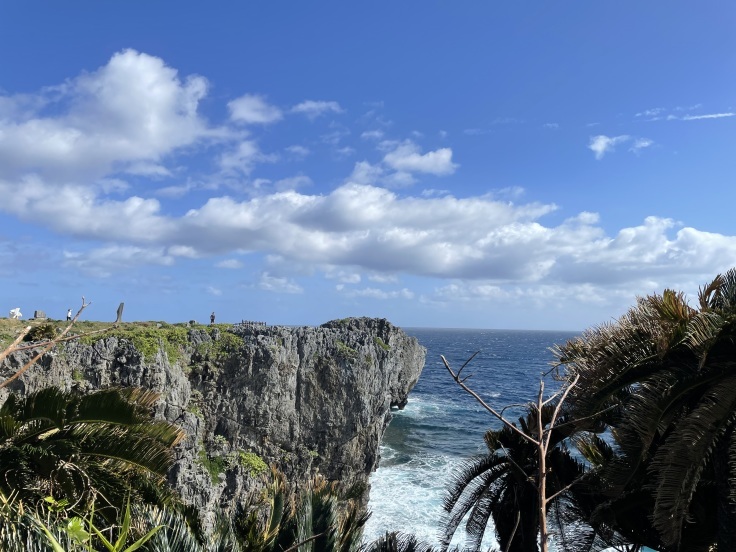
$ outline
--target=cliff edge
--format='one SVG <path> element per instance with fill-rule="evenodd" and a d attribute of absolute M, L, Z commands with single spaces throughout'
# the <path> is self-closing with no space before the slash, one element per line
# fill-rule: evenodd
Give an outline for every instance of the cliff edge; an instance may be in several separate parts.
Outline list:
<path fill-rule="evenodd" d="M 390 418 L 391 407 L 402 408 L 424 365 L 425 349 L 414 339 L 384 319 L 352 318 L 328 322 L 320 327 L 287 327 L 244 324 L 228 327 L 191 327 L 154 324 L 141 335 L 123 328 L 95 341 L 69 342 L 54 349 L 9 388 L 18 393 L 30 392 L 51 385 L 84 392 L 112 386 L 144 386 L 162 394 L 156 414 L 184 428 L 188 439 L 176 449 L 176 461 L 168 478 L 187 503 L 197 506 L 207 526 L 213 522 L 215 510 L 232 511 L 262 485 L 266 464 L 276 464 L 293 486 L 299 486 L 317 472 L 339 482 L 344 496 L 367 501 L 368 476 L 378 466 L 380 441 Z M 12 373 L 30 353 L 13 354 L 0 366 L 3 374 Z"/>

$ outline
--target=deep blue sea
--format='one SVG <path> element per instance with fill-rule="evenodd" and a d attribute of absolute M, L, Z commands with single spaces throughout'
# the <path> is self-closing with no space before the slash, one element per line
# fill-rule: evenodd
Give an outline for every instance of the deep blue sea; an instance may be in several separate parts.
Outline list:
<path fill-rule="evenodd" d="M 425 542 L 436 544 L 441 515 L 442 498 L 453 471 L 464 458 L 484 452 L 483 435 L 488 428 L 497 427 L 497 422 L 452 380 L 440 358 L 442 353 L 456 370 L 476 351 L 480 351 L 462 374 L 474 374 L 467 383 L 489 403 L 500 408 L 508 405 L 526 403 L 536 399 L 541 374 L 550 370 L 554 357 L 549 349 L 555 344 L 562 344 L 577 334 L 568 332 L 438 329 L 419 329 L 405 328 L 406 333 L 416 337 L 427 350 L 425 368 L 403 411 L 395 410 L 381 447 L 381 460 L 378 470 L 372 475 L 369 508 L 373 512 L 365 533 L 366 540 L 373 540 L 387 531 L 400 531 L 414 534 Z M 551 378 L 546 378 L 547 386 L 555 386 Z M 491 535 L 487 545 L 495 543 Z"/>

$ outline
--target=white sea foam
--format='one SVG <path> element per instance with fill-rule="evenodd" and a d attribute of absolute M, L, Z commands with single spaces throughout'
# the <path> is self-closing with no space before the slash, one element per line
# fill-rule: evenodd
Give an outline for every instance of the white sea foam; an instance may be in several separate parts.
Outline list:
<path fill-rule="evenodd" d="M 369 509 L 373 512 L 364 532 L 364 539 L 369 542 L 390 531 L 398 531 L 415 535 L 418 539 L 435 546 L 439 544 L 439 532 L 443 518 L 442 500 L 455 470 L 465 457 L 437 452 L 425 441 L 420 451 L 412 449 L 403 450 L 408 444 L 404 442 L 394 442 L 400 451 L 386 443 L 396 440 L 403 433 L 396 427 L 403 423 L 410 431 L 420 432 L 418 428 L 433 428 L 430 422 L 441 420 L 445 423 L 449 415 L 457 409 L 457 405 L 450 399 L 435 396 L 430 399 L 425 397 L 412 397 L 405 409 L 397 413 L 380 450 L 381 460 L 380 466 L 370 479 L 371 489 Z M 484 550 L 494 544 L 493 531 L 489 528 L 488 537 L 484 542 Z M 462 544 L 465 538 L 465 531 L 459 531 L 452 544 Z M 457 438 L 462 441 L 464 437 L 458 433 Z"/>
<path fill-rule="evenodd" d="M 444 353 L 454 366 L 460 366 L 474 351 L 482 351 L 466 370 L 474 375 L 471 387 L 494 406 L 524 403 L 531 399 L 538 384 L 538 374 L 548 368 L 549 357 L 548 348 L 555 342 L 564 342 L 569 336 L 563 334 L 446 330 L 417 330 L 413 333 L 428 350 L 425 369 L 404 410 L 396 412 L 384 438 L 379 469 L 372 475 L 369 508 L 373 513 L 364 533 L 366 541 L 374 540 L 389 531 L 409 533 L 430 544 L 437 545 L 443 517 L 442 501 L 454 470 L 470 455 L 486 452 L 482 434 L 496 423 L 487 412 L 454 384 L 438 359 Z M 494 538 L 493 527 L 489 527 L 483 545 L 484 550 L 497 546 Z M 459 531 L 453 543 L 462 545 L 465 535 Z"/>
<path fill-rule="evenodd" d="M 366 541 L 374 540 L 388 531 L 399 531 L 415 535 L 418 539 L 433 545 L 438 545 L 438 531 L 441 526 L 443 512 L 442 500 L 453 470 L 459 459 L 441 455 L 423 454 L 404 463 L 380 468 L 371 478 L 371 498 L 369 506 L 373 513 L 366 527 L 365 534 Z M 382 446 L 382 458 L 389 458 L 395 453 Z M 485 550 L 494 543 L 491 530 L 484 545 Z M 465 536 L 461 530 L 452 543 L 461 544 Z"/>

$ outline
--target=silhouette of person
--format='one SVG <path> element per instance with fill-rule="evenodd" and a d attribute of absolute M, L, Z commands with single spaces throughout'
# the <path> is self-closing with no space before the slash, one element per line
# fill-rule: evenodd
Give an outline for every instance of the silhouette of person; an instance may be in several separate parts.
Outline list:
<path fill-rule="evenodd" d="M 214 325 L 215 321 L 215 312 L 213 311 L 210 316 L 210 319 L 211 325 Z"/>
<path fill-rule="evenodd" d="M 67 321 L 71 321 L 72 319 L 72 310 L 70 307 L 67 312 L 66 319 Z"/>

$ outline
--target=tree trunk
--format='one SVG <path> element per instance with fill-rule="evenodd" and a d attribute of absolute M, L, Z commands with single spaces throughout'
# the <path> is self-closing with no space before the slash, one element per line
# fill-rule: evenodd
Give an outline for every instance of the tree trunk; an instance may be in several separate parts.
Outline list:
<path fill-rule="evenodd" d="M 538 476 L 537 486 L 538 490 L 539 524 L 539 535 L 541 550 L 543 552 L 548 552 L 548 538 L 546 508 L 547 501 L 546 490 L 546 463 L 547 453 L 545 441 L 545 434 L 542 416 L 543 404 L 543 392 L 544 386 L 541 382 L 537 410 L 538 436 L 537 438 Z"/>
<path fill-rule="evenodd" d="M 546 504 L 547 500 L 546 495 L 546 452 L 544 449 L 544 444 L 540 443 L 538 447 L 538 452 L 539 460 L 538 464 L 539 468 L 538 481 L 539 511 L 539 533 L 541 552 L 548 552 L 548 536 L 547 527 Z"/>
<path fill-rule="evenodd" d="M 729 456 L 736 453 L 736 442 L 733 425 L 731 426 L 717 444 L 714 459 L 714 467 L 716 479 L 717 499 L 717 520 L 718 524 L 717 535 L 718 550 L 731 551 L 736 550 L 736 502 L 733 497 L 736 496 L 736 475 L 729 464 Z"/>

